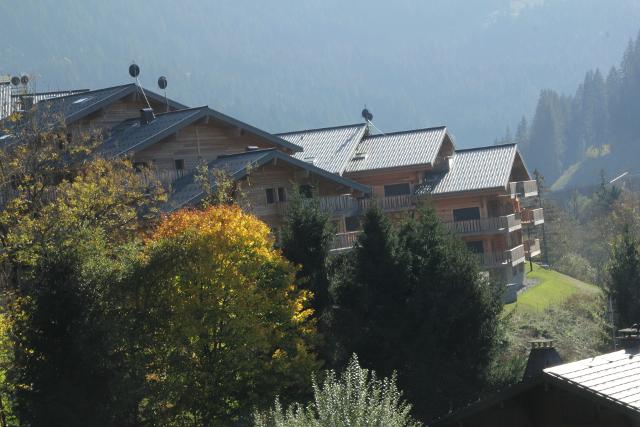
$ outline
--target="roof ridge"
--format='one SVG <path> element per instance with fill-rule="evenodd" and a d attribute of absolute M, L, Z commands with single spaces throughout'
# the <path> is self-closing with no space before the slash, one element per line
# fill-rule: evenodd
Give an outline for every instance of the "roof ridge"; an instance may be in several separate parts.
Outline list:
<path fill-rule="evenodd" d="M 85 92 L 74 93 L 58 97 L 51 99 L 47 101 L 57 100 L 60 100 L 71 96 L 86 95 L 90 95 L 93 93 L 102 92 L 115 89 L 128 87 L 136 84 L 132 83 L 128 83 L 130 84 L 119 85 L 103 88 L 93 90 L 91 89 L 84 91 Z M 73 89 L 69 90 L 72 91 L 76 91 Z M 63 92 L 65 91 L 60 91 Z"/>
<path fill-rule="evenodd" d="M 356 124 L 352 124 L 337 126 L 333 126 L 318 128 L 304 129 L 295 131 L 291 131 L 280 133 L 275 133 L 276 136 L 289 135 L 298 133 L 313 132 L 329 130 L 345 129 L 345 128 L 365 126 L 367 125 L 364 123 L 360 123 Z"/>
<path fill-rule="evenodd" d="M 495 148 L 508 147 L 514 146 L 515 148 L 517 145 L 517 143 L 507 143 L 503 144 L 493 145 L 474 147 L 462 149 L 456 149 L 455 151 L 456 153 L 460 152 L 473 151 L 486 150 Z"/>
<path fill-rule="evenodd" d="M 397 131 L 384 133 L 371 135 L 368 135 L 365 139 L 380 137 L 397 135 L 410 133 L 417 132 L 431 131 L 435 130 L 446 129 L 446 125 L 441 125 L 443 126 L 438 126 L 425 128 L 413 129 L 409 130 Z"/>

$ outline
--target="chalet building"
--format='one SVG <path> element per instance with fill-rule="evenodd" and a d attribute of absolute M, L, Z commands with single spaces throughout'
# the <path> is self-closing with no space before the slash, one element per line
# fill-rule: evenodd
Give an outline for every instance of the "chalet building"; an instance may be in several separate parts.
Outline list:
<path fill-rule="evenodd" d="M 248 208 L 276 230 L 281 226 L 294 185 L 305 195 L 318 198 L 320 207 L 330 214 L 337 231 L 333 251 L 349 250 L 358 238 L 361 217 L 369 206 L 376 204 L 394 220 L 412 214 L 422 203 L 431 202 L 442 219 L 476 253 L 481 264 L 493 277 L 506 285 L 505 300 L 513 301 L 523 280 L 525 259 L 539 255 L 540 247 L 535 226 L 544 222 L 542 211 L 538 206 L 536 185 L 514 144 L 459 150 L 445 126 L 384 134 L 372 133 L 369 122 L 337 127 L 271 134 L 205 106 L 191 108 L 131 83 L 92 91 L 78 91 L 47 97 L 34 94 L 24 104 L 32 103 L 36 114 L 55 117 L 67 123 L 68 138 L 77 138 L 85 132 L 98 130 L 103 136 L 102 152 L 106 157 L 129 156 L 137 166 L 151 168 L 170 191 L 171 197 L 163 209 L 170 211 L 197 203 L 204 196 L 196 180 L 196 166 L 206 162 L 211 170 L 223 170 L 236 181 L 246 195 Z"/>
<path fill-rule="evenodd" d="M 536 375 L 525 375 L 524 381 L 493 395 L 486 397 L 432 423 L 431 427 L 483 427 L 506 426 L 531 427 L 640 427 L 640 348 L 638 341 L 637 330 L 625 330 L 636 335 L 621 350 L 566 364 L 552 363 L 546 366 L 540 365 Z"/>

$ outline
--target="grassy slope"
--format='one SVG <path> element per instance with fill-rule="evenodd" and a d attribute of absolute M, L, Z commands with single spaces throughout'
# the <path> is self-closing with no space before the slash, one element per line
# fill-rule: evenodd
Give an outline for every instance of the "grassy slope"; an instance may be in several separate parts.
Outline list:
<path fill-rule="evenodd" d="M 505 306 L 505 311 L 510 312 L 517 307 L 517 311 L 525 311 L 530 312 L 541 311 L 546 309 L 553 305 L 557 305 L 565 301 L 571 296 L 577 294 L 592 295 L 596 295 L 601 292 L 598 287 L 578 280 L 568 276 L 549 269 L 543 269 L 534 263 L 534 270 L 527 275 L 528 278 L 538 280 L 539 282 L 523 292 L 518 297 L 517 302 Z"/>

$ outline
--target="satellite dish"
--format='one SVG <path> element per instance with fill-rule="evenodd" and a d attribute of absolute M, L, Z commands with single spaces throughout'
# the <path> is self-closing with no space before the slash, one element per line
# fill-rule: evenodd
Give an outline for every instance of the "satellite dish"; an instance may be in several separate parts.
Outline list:
<path fill-rule="evenodd" d="M 160 78 L 159 76 L 158 82 L 157 82 L 160 89 L 166 89 L 167 85 L 167 80 L 165 76 L 161 76 Z"/>
<path fill-rule="evenodd" d="M 29 81 L 29 76 L 27 75 L 23 75 L 20 80 L 23 85 L 27 85 Z"/>
<path fill-rule="evenodd" d="M 11 79 L 11 81 L 12 85 L 17 86 L 19 85 L 21 80 L 20 77 L 16 76 L 13 76 Z"/>
<path fill-rule="evenodd" d="M 373 117 L 372 113 L 370 113 L 368 109 L 365 107 L 362 111 L 361 115 L 367 122 L 372 121 Z"/>
<path fill-rule="evenodd" d="M 140 72 L 140 67 L 136 64 L 134 63 L 130 65 L 129 69 L 129 73 L 131 77 L 136 78 L 139 76 Z"/>

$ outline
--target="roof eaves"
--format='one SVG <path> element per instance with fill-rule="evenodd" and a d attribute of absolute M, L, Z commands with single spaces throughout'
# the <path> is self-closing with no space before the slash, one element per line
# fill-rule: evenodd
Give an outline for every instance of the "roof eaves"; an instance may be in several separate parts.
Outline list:
<path fill-rule="evenodd" d="M 106 97 L 99 102 L 91 105 L 84 109 L 82 109 L 66 117 L 65 118 L 65 122 L 70 123 L 79 120 L 88 115 L 103 108 L 106 105 L 115 100 L 118 100 L 134 92 L 136 86 L 132 85 L 124 85 L 122 89 L 107 97 Z M 65 99 L 61 97 L 56 99 L 63 99 L 63 103 Z"/>
<path fill-rule="evenodd" d="M 289 142 L 277 136 L 262 130 L 212 109 L 208 107 L 208 113 L 211 117 L 242 129 L 255 135 L 263 138 L 275 144 L 289 149 L 295 152 L 299 152 L 303 151 L 303 148 L 295 144 Z"/>
<path fill-rule="evenodd" d="M 367 194 L 371 192 L 371 188 L 352 180 L 331 172 L 329 172 L 310 163 L 285 154 L 278 151 L 274 151 L 274 157 L 275 157 L 291 164 L 298 166 L 318 175 L 337 182 L 349 188 L 357 190 Z"/>

